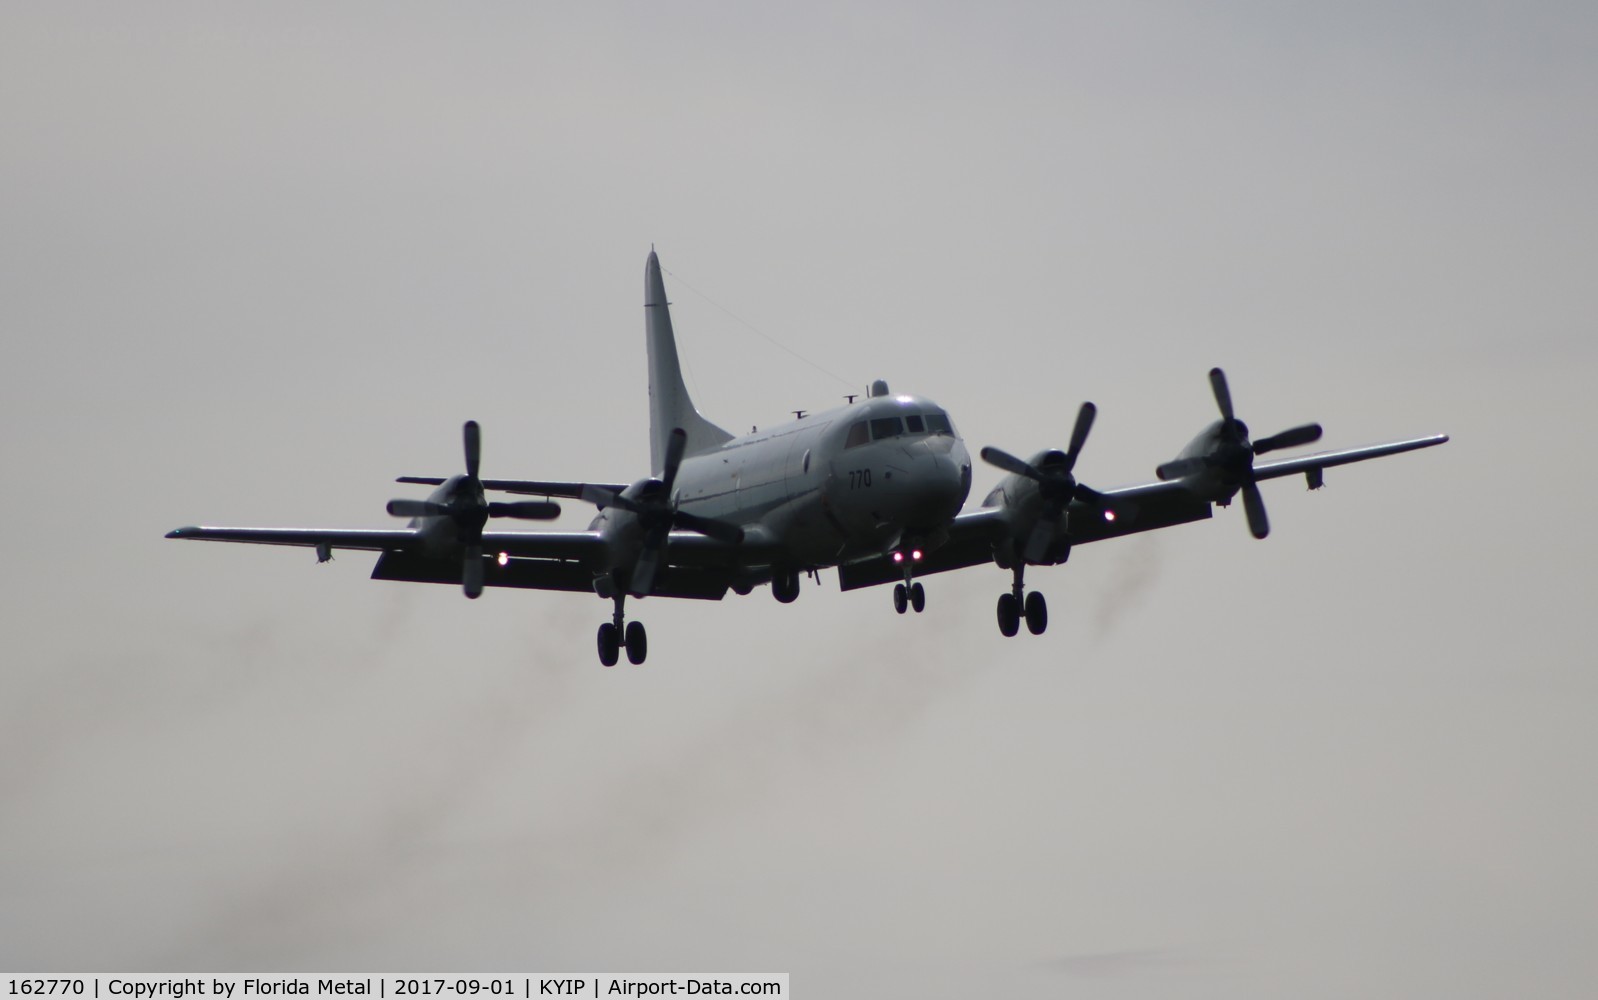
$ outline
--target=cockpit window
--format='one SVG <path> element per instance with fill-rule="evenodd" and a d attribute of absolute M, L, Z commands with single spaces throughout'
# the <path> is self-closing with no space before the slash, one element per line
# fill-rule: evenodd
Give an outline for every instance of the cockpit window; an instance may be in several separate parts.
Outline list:
<path fill-rule="evenodd" d="M 908 434 L 919 434 L 924 432 L 925 428 L 922 416 L 913 414 L 904 417 Z"/>
<path fill-rule="evenodd" d="M 942 434 L 953 435 L 952 426 L 946 414 L 942 412 L 931 412 L 926 415 L 927 430 L 934 434 Z"/>
<path fill-rule="evenodd" d="M 873 440 L 880 440 L 897 436 L 903 433 L 901 420 L 898 416 L 892 417 L 875 419 L 870 421 L 870 432 Z"/>
<path fill-rule="evenodd" d="M 844 444 L 845 449 L 853 448 L 868 443 L 869 439 L 869 432 L 868 421 L 862 420 L 851 426 Z"/>

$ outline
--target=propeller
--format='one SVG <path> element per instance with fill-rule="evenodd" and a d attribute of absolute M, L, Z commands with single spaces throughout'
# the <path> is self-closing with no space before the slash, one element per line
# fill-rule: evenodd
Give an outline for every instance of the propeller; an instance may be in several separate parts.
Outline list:
<path fill-rule="evenodd" d="M 1254 477 L 1253 460 L 1257 456 L 1271 451 L 1313 443 L 1322 437 L 1322 427 L 1317 423 L 1301 425 L 1250 443 L 1247 426 L 1235 417 L 1232 399 L 1224 372 L 1218 367 L 1210 370 L 1209 377 L 1215 399 L 1223 419 L 1217 427 L 1217 439 L 1208 454 L 1177 459 L 1157 466 L 1156 475 L 1162 480 L 1181 478 L 1214 468 L 1220 471 L 1225 481 L 1237 484 L 1242 495 L 1246 517 L 1252 536 L 1262 540 L 1269 535 L 1269 522 L 1263 500 Z"/>
<path fill-rule="evenodd" d="M 1103 495 L 1076 481 L 1073 471 L 1096 415 L 1096 406 L 1086 401 L 1080 409 L 1066 452 L 1051 451 L 1044 453 L 1039 468 L 1000 449 L 989 446 L 981 449 L 980 456 L 986 462 L 1005 471 L 1035 481 L 1045 502 L 1045 516 L 1034 529 L 1027 545 L 1027 558 L 1034 560 L 1041 557 L 1049 539 L 1053 523 L 1057 522 L 1072 498 L 1102 508 L 1106 503 Z"/>
<path fill-rule="evenodd" d="M 644 543 L 632 575 L 631 589 L 640 595 L 649 593 L 660 565 L 660 557 L 669 531 L 675 528 L 694 532 L 733 545 L 742 543 L 744 530 L 737 525 L 700 516 L 678 509 L 672 498 L 672 491 L 686 450 L 687 436 L 683 428 L 676 428 L 669 435 L 661 478 L 641 481 L 636 490 L 636 498 L 602 487 L 586 484 L 580 492 L 581 499 L 600 508 L 614 507 L 636 515 L 644 531 Z"/>
<path fill-rule="evenodd" d="M 386 507 L 388 514 L 399 517 L 449 517 L 455 522 L 463 549 L 462 586 L 466 597 L 474 599 L 481 595 L 484 584 L 484 568 L 482 560 L 482 532 L 487 519 L 493 517 L 533 520 L 551 520 L 560 514 L 559 505 L 549 501 L 486 502 L 479 477 L 481 454 L 481 431 L 476 421 L 467 421 L 463 427 L 463 446 L 466 474 L 455 478 L 446 486 L 448 501 L 403 499 L 391 500 Z"/>

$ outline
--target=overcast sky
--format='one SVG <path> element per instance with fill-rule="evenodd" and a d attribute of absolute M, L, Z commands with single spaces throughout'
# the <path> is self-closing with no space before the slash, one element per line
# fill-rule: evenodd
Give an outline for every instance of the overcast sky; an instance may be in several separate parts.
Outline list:
<path fill-rule="evenodd" d="M 0 513 L 7 528 L 0 588 L 0 968 L 18 970 L 789 971 L 803 996 L 1091 995 L 1097 997 L 1590 996 L 1598 985 L 1598 686 L 1591 643 L 1598 235 L 1598 17 L 1590 3 L 678 4 L 0 4 Z M 972 449 L 1061 447 L 1083 399 L 1101 408 L 1078 473 L 1099 488 L 1145 481 L 1215 414 L 1204 372 L 1224 365 L 1241 415 L 1260 434 L 1319 419 L 1330 448 L 1447 431 L 1449 446 L 1329 472 L 1325 491 L 1268 483 L 1272 537 L 1254 542 L 1237 507 L 1204 523 L 1078 550 L 1068 566 L 1030 573 L 1052 608 L 1046 636 L 1002 639 L 992 609 L 1009 576 L 992 566 L 929 579 L 926 615 L 896 617 L 886 589 L 838 594 L 834 574 L 782 607 L 765 590 L 716 604 L 647 600 L 628 607 L 651 630 L 649 665 L 599 668 L 592 638 L 609 605 L 592 597 L 371 583 L 371 556 L 169 542 L 162 533 L 184 523 L 383 527 L 396 475 L 458 472 L 460 423 L 483 422 L 485 476 L 628 481 L 648 473 L 641 272 L 658 247 L 690 384 L 705 415 L 734 430 L 829 406 L 878 376 L 947 406 Z M 999 478 L 979 465 L 974 498 Z"/>

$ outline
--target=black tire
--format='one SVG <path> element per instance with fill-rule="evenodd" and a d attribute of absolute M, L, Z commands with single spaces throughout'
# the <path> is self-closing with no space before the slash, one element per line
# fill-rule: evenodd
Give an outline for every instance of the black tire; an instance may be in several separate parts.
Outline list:
<path fill-rule="evenodd" d="M 1016 599 L 1012 593 L 1005 593 L 1000 596 L 997 607 L 997 615 L 1000 632 L 1007 637 L 1013 637 L 1019 632 L 1020 617 Z"/>
<path fill-rule="evenodd" d="M 1040 592 L 1035 591 L 1027 595 L 1024 606 L 1026 623 L 1030 634 L 1039 635 L 1045 631 L 1048 621 L 1048 615 L 1046 601 Z"/>
<path fill-rule="evenodd" d="M 905 585 L 900 583 L 895 585 L 893 593 L 893 602 L 896 613 L 902 615 L 906 613 L 908 602 L 908 598 Z"/>
<path fill-rule="evenodd" d="M 601 664 L 606 667 L 614 666 L 618 662 L 619 654 L 619 642 L 616 628 L 613 623 L 606 622 L 599 627 L 597 638 L 598 653 Z"/>
<path fill-rule="evenodd" d="M 643 625 L 636 620 L 627 624 L 625 631 L 625 648 L 629 662 L 635 665 L 641 665 L 645 660 L 647 653 L 647 635 Z"/>
<path fill-rule="evenodd" d="M 914 582 L 909 589 L 909 601 L 912 608 L 918 614 L 924 611 L 926 601 L 924 587 L 920 582 Z"/>

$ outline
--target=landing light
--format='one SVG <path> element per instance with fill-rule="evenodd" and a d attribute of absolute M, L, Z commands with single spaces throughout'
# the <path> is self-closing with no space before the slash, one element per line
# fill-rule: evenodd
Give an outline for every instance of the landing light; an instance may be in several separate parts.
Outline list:
<path fill-rule="evenodd" d="M 1114 511 L 1110 510 L 1105 510 L 1103 513 L 1103 517 L 1106 522 L 1114 522 L 1116 519 L 1116 515 Z"/>
<path fill-rule="evenodd" d="M 893 562 L 897 564 L 903 562 L 904 556 L 903 552 L 895 551 L 892 555 Z"/>
<path fill-rule="evenodd" d="M 914 549 L 911 554 L 912 561 L 921 561 L 923 557 L 923 552 L 919 549 Z"/>
<path fill-rule="evenodd" d="M 508 565 L 509 557 L 507 552 L 500 552 L 497 556 L 497 564 L 502 567 Z"/>

